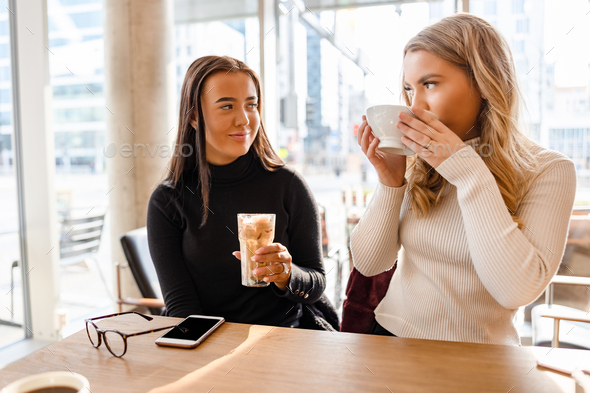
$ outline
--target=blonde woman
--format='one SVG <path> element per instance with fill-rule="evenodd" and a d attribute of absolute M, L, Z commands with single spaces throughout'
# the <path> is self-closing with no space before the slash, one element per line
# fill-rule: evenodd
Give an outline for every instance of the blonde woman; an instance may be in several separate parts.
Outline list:
<path fill-rule="evenodd" d="M 398 258 L 398 265 L 386 295 L 375 310 L 376 321 L 372 333 L 426 339 L 510 345 L 520 345 L 520 339 L 512 321 L 518 307 L 531 303 L 541 294 L 558 268 L 564 250 L 576 187 L 575 165 L 563 154 L 540 147 L 525 136 L 518 121 L 521 101 L 513 60 L 507 42 L 496 29 L 483 19 L 467 14 L 456 14 L 426 28 L 408 42 L 404 50 L 403 73 L 404 99 L 418 119 L 402 114 L 397 124 L 404 134 L 403 143 L 417 154 L 411 158 L 383 153 L 377 147 L 378 143 L 364 117 L 358 135 L 358 142 L 379 176 L 379 183 L 369 207 L 352 234 L 351 245 L 354 264 L 362 275 L 373 276 L 391 268 Z M 433 118 L 425 110 L 435 113 L 440 120 Z"/>

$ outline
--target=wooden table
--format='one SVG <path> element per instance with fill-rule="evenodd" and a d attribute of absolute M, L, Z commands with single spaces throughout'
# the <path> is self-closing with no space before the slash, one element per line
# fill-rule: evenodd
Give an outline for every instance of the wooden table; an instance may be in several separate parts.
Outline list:
<path fill-rule="evenodd" d="M 127 354 L 121 359 L 113 357 L 102 344 L 98 350 L 91 346 L 84 329 L 0 370 L 0 388 L 21 377 L 41 372 L 70 370 L 88 377 L 92 393 L 111 392 L 178 392 L 295 392 L 299 393 L 322 392 L 501 392 L 575 392 L 574 382 L 570 377 L 538 367 L 532 348 L 460 343 L 282 328 L 266 326 L 225 323 L 198 348 L 190 350 L 156 346 L 154 342 L 160 332 L 129 338 Z M 156 317 L 150 323 L 135 315 L 126 315 L 97 322 L 99 326 L 118 329 L 128 333 L 176 324 L 179 318 Z M 551 348 L 536 348 L 547 352 Z"/>

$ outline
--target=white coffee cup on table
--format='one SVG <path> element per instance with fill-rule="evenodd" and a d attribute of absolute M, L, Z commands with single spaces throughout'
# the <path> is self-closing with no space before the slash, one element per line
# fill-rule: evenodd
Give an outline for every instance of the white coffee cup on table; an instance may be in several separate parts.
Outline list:
<path fill-rule="evenodd" d="M 376 105 L 368 108 L 366 112 L 368 125 L 372 128 L 373 135 L 380 140 L 378 147 L 381 151 L 392 154 L 411 156 L 416 154 L 410 149 L 400 140 L 404 134 L 395 126 L 400 120 L 398 116 L 402 112 L 416 118 L 416 117 L 406 105 Z M 428 113 L 438 119 L 434 113 L 424 110 Z"/>
<path fill-rule="evenodd" d="M 0 393 L 14 393 L 49 392 L 80 393 L 88 393 L 90 388 L 88 380 L 83 376 L 79 374 L 66 371 L 53 371 L 29 376 L 18 380 L 4 387 Z"/>

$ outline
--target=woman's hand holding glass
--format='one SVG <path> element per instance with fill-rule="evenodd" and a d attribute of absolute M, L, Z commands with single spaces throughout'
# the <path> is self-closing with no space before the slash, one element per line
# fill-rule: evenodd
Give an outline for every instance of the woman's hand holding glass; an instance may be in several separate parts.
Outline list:
<path fill-rule="evenodd" d="M 367 157 L 376 170 L 380 182 L 385 185 L 391 187 L 402 187 L 406 170 L 406 156 L 384 153 L 378 149 L 379 139 L 372 134 L 371 128 L 368 124 L 365 115 L 362 116 L 363 120 L 359 128 L 357 138 L 362 151 Z"/>
<path fill-rule="evenodd" d="M 264 276 L 263 280 L 266 282 L 274 282 L 277 287 L 283 291 L 287 289 L 287 285 L 289 281 L 292 267 L 291 266 L 292 258 L 289 252 L 285 246 L 279 243 L 273 243 L 266 246 L 262 247 L 255 251 L 255 255 L 251 258 L 256 262 L 262 262 L 266 264 L 266 266 L 256 268 L 252 271 L 256 275 Z M 241 260 L 241 253 L 237 251 L 232 254 L 239 260 Z"/>

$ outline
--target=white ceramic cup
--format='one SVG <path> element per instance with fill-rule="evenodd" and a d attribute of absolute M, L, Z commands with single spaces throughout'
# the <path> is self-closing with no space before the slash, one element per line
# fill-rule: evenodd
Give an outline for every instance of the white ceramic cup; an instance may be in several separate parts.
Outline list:
<path fill-rule="evenodd" d="M 407 106 L 403 105 L 377 105 L 368 108 L 366 112 L 368 125 L 372 128 L 373 135 L 380 140 L 378 147 L 381 151 L 392 154 L 411 156 L 416 154 L 410 149 L 400 140 L 404 134 L 396 127 L 396 123 L 401 120 L 399 118 L 399 113 L 403 112 L 413 117 L 415 117 Z M 431 111 L 426 111 L 437 119 L 439 118 Z"/>
<path fill-rule="evenodd" d="M 67 387 L 73 389 L 80 393 L 89 393 L 89 387 L 90 388 L 88 380 L 82 375 L 65 371 L 58 371 L 56 372 L 48 372 L 29 376 L 18 380 L 10 384 L 2 389 L 1 393 L 26 393 L 43 388 L 60 387 Z"/>

